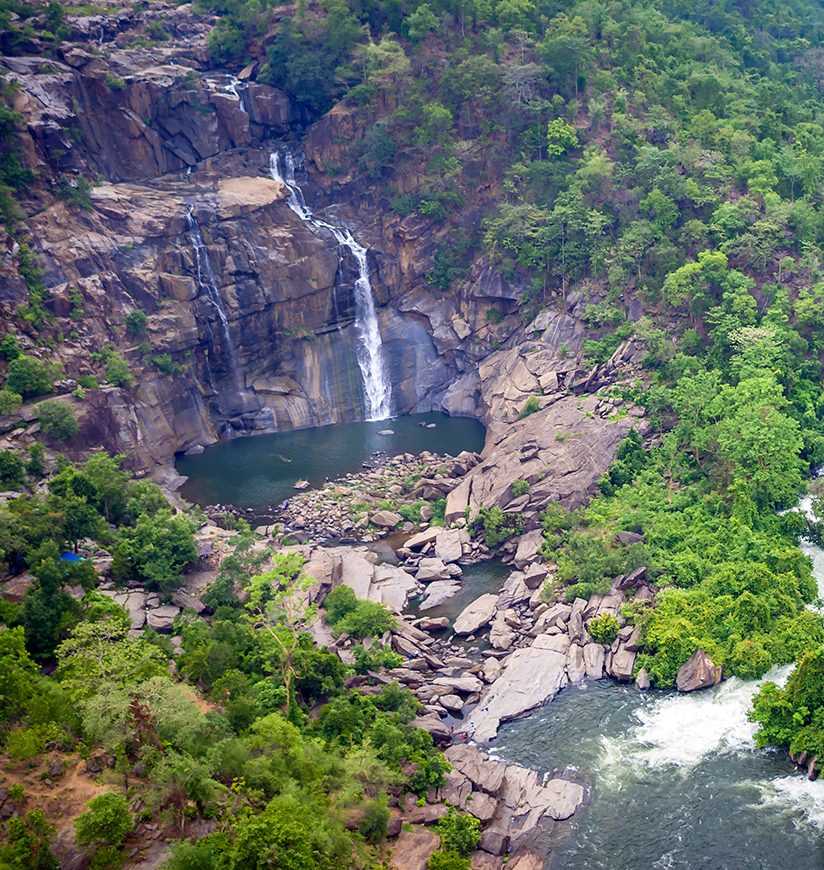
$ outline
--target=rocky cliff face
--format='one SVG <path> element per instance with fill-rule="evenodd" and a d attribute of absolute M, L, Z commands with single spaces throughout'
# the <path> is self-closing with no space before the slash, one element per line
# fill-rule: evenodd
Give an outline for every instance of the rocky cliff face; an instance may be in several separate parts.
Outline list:
<path fill-rule="evenodd" d="M 24 118 L 23 154 L 38 178 L 27 204 L 32 246 L 38 254 L 57 336 L 48 355 L 29 328 L 17 321 L 31 354 L 56 357 L 64 366 L 66 395 L 82 373 L 105 378 L 106 345 L 123 352 L 137 378 L 131 390 L 105 385 L 75 403 L 84 421 L 77 448 L 98 444 L 131 453 L 144 466 L 168 462 L 174 453 L 236 433 L 279 430 L 356 419 L 364 414 L 360 377 L 354 352 L 353 295 L 356 266 L 328 232 L 307 226 L 286 206 L 287 190 L 268 176 L 269 154 L 286 138 L 294 152 L 305 148 L 307 173 L 300 180 L 314 209 L 331 222 L 347 225 L 370 250 L 370 266 L 397 414 L 438 408 L 500 424 L 516 420 L 526 399 L 535 395 L 544 410 L 561 399 L 562 423 L 586 439 L 591 410 L 567 394 L 591 391 L 633 362 L 633 346 L 622 347 L 608 366 L 592 373 L 581 366 L 582 327 L 573 301 L 563 310 L 546 310 L 527 326 L 517 313 L 520 289 L 510 286 L 481 258 L 455 294 L 443 294 L 425 280 L 444 230 L 417 216 L 402 218 L 380 208 L 380 193 L 349 177 L 330 181 L 342 144 L 362 135 L 351 112 L 340 106 L 307 131 L 300 112 L 283 93 L 255 81 L 253 68 L 236 77 L 211 68 L 204 40 L 211 23 L 184 8 L 153 4 L 151 12 L 124 12 L 112 17 L 69 17 L 72 34 L 53 62 L 32 56 L 0 59 L 8 80 L 16 84 L 15 107 Z M 10 321 L 28 294 L 14 267 L 18 243 L 7 237 L 2 304 Z M 163 16 L 173 38 L 158 44 L 135 39 L 151 16 Z M 605 466 L 626 426 L 617 426 L 607 439 L 595 437 L 598 469 Z M 544 427 L 544 413 L 514 429 L 519 445 Z M 126 327 L 128 314 L 137 308 L 149 315 L 145 334 L 132 335 Z M 483 186 L 457 222 L 479 222 L 485 195 Z M 81 176 L 98 178 L 84 204 Z M 74 192 L 74 206 L 54 196 Z"/>

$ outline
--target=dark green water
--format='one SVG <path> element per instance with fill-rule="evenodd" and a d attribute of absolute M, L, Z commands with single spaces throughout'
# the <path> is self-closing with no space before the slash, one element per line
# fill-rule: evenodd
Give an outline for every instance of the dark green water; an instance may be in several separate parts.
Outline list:
<path fill-rule="evenodd" d="M 542 771 L 572 765 L 591 788 L 591 803 L 574 818 L 572 834 L 548 860 L 550 870 L 789 870 L 820 870 L 824 865 L 824 782 L 809 782 L 794 770 L 784 753 L 755 749 L 746 715 L 756 684 L 732 679 L 709 691 L 687 695 L 660 692 L 641 693 L 633 688 L 605 681 L 564 689 L 552 703 L 523 719 L 503 726 L 494 753 Z"/>
<path fill-rule="evenodd" d="M 446 617 L 452 622 L 465 607 L 485 593 L 498 593 L 506 578 L 512 572 L 513 568 L 495 559 L 463 566 L 463 575 L 457 579 L 460 583 L 460 589 L 454 596 L 439 606 L 421 611 L 419 607 L 421 598 L 414 599 L 411 603 L 410 610 L 416 615 L 430 617 Z"/>
<path fill-rule="evenodd" d="M 390 455 L 428 451 L 456 455 L 463 450 L 481 451 L 486 431 L 480 422 L 466 418 L 454 418 L 438 413 L 428 413 L 375 422 L 356 422 L 231 440 L 211 446 L 199 455 L 178 457 L 176 466 L 179 473 L 189 478 L 181 492 L 184 498 L 201 505 L 221 503 L 257 510 L 282 502 L 295 494 L 293 486 L 297 479 L 306 479 L 314 486 L 322 485 L 326 479 L 357 471 L 374 452 L 383 451 Z M 427 429 L 420 426 L 421 421 L 435 423 L 437 428 Z M 378 431 L 393 429 L 394 435 L 380 436 Z"/>

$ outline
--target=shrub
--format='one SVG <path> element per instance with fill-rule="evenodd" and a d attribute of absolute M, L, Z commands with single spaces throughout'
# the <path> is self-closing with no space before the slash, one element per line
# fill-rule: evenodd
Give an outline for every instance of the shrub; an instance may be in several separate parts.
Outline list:
<path fill-rule="evenodd" d="M 486 310 L 485 317 L 486 321 L 493 325 L 499 324 L 504 320 L 505 316 L 504 312 L 495 308 L 491 308 Z"/>
<path fill-rule="evenodd" d="M 395 618 L 386 606 L 379 602 L 371 601 L 358 601 L 356 608 L 348 613 L 334 626 L 337 631 L 348 634 L 356 638 L 373 637 L 379 637 L 395 625 Z"/>
<path fill-rule="evenodd" d="M 589 621 L 588 632 L 596 643 L 605 644 L 611 644 L 616 638 L 619 628 L 619 623 L 617 618 L 613 614 L 605 613 Z"/>
<path fill-rule="evenodd" d="M 125 319 L 126 331 L 128 335 L 135 337 L 145 334 L 148 321 L 148 317 L 145 312 L 140 309 L 134 309 L 127 314 Z"/>
<path fill-rule="evenodd" d="M 78 376 L 77 381 L 78 385 L 85 390 L 94 390 L 99 388 L 99 384 L 97 380 L 93 375 L 86 374 Z"/>
<path fill-rule="evenodd" d="M 462 856 L 455 852 L 438 850 L 432 854 L 427 864 L 428 870 L 470 870 L 471 866 L 471 862 L 470 858 Z"/>
<path fill-rule="evenodd" d="M 450 807 L 447 814 L 436 824 L 436 830 L 441 839 L 441 845 L 444 852 L 452 852 L 467 858 L 477 846 L 480 840 L 480 821 L 470 814 L 457 812 L 454 808 Z"/>
<path fill-rule="evenodd" d="M 26 464 L 26 471 L 30 477 L 42 477 L 45 471 L 45 451 L 43 445 L 39 442 L 35 442 L 30 445 L 28 452 L 29 454 L 28 462 Z"/>
<path fill-rule="evenodd" d="M 520 413 L 520 418 L 523 419 L 539 411 L 541 408 L 539 399 L 535 396 L 530 396 L 526 401 L 523 406 Z"/>
<path fill-rule="evenodd" d="M 50 843 L 55 831 L 54 826 L 48 823 L 42 810 L 34 810 L 22 818 L 10 818 L 6 824 L 4 843 L 0 847 L 0 866 L 11 868 L 31 868 L 31 870 L 58 870 L 59 864 L 51 849 Z M 11 791 L 20 783 L 16 783 L 9 788 L 9 795 L 14 799 Z"/>
<path fill-rule="evenodd" d="M 88 180 L 82 176 L 78 176 L 70 179 L 64 176 L 58 180 L 57 191 L 58 197 L 69 205 L 88 211 L 92 209 L 91 198 L 91 186 Z"/>
<path fill-rule="evenodd" d="M 73 410 L 66 404 L 53 400 L 47 400 L 38 407 L 38 419 L 43 433 L 63 441 L 69 440 L 78 432 L 79 424 Z"/>
<path fill-rule="evenodd" d="M 135 383 L 135 379 L 125 358 L 120 353 L 113 353 L 109 358 L 106 369 L 106 376 L 108 381 L 115 386 L 127 389 L 133 387 Z"/>
<path fill-rule="evenodd" d="M 22 403 L 22 396 L 7 387 L 0 389 L 0 415 L 9 415 L 18 410 Z"/>
<path fill-rule="evenodd" d="M 483 538 L 486 545 L 490 547 L 497 547 L 514 535 L 520 533 L 522 526 L 522 517 L 517 514 L 507 514 L 500 507 L 480 508 L 477 522 L 483 530 Z"/>
<path fill-rule="evenodd" d="M 516 479 L 511 486 L 512 495 L 517 498 L 528 493 L 530 489 L 530 485 L 529 482 L 523 479 Z"/>
<path fill-rule="evenodd" d="M 6 486 L 18 487 L 23 484 L 24 478 L 25 466 L 21 457 L 15 452 L 8 450 L 2 450 L 0 453 L 0 483 Z"/>
<path fill-rule="evenodd" d="M 348 585 L 340 585 L 331 591 L 327 596 L 325 602 L 326 616 L 329 623 L 334 626 L 345 616 L 357 608 L 358 601 L 354 591 Z"/>
<path fill-rule="evenodd" d="M 359 832 L 369 844 L 379 843 L 386 838 L 389 818 L 390 814 L 387 805 L 386 797 L 382 795 L 369 802 L 366 806 L 361 817 L 358 827 Z"/>
<path fill-rule="evenodd" d="M 18 337 L 12 333 L 6 333 L 0 341 L 0 358 L 10 361 L 19 357 L 22 353 L 20 343 Z"/>
<path fill-rule="evenodd" d="M 53 388 L 53 379 L 51 373 L 45 364 L 32 357 L 22 355 L 9 362 L 6 388 L 18 393 L 25 398 L 50 393 Z"/>
<path fill-rule="evenodd" d="M 82 847 L 96 849 L 103 847 L 119 848 L 126 836 L 135 826 L 126 798 L 122 795 L 114 792 L 107 792 L 96 797 L 89 801 L 87 810 L 75 820 L 75 830 L 77 843 Z"/>

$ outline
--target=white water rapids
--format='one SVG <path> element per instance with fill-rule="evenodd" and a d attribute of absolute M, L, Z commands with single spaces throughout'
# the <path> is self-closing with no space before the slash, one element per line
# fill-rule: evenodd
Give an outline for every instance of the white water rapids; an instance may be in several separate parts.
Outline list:
<path fill-rule="evenodd" d="M 349 251 L 357 264 L 358 274 L 354 287 L 355 305 L 356 356 L 363 384 L 365 419 L 371 421 L 386 419 L 392 414 L 391 386 L 384 362 L 382 342 L 370 279 L 367 250 L 355 240 L 348 228 L 333 225 L 315 216 L 306 203 L 301 189 L 295 179 L 294 160 L 289 150 L 274 152 L 270 155 L 269 171 L 272 179 L 284 185 L 289 193 L 287 204 L 303 221 L 315 228 L 331 233 L 341 247 Z"/>

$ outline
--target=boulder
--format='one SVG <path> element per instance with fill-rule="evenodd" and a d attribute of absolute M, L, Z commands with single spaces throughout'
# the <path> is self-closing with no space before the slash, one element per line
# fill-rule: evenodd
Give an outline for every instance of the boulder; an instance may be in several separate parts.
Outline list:
<path fill-rule="evenodd" d="M 409 550 L 416 551 L 424 550 L 431 544 L 433 544 L 438 536 L 444 530 L 434 527 L 429 529 L 422 531 L 411 537 L 405 542 L 404 547 Z"/>
<path fill-rule="evenodd" d="M 382 528 L 393 529 L 402 522 L 403 518 L 400 514 L 389 510 L 380 510 L 371 515 L 370 520 L 374 525 Z"/>
<path fill-rule="evenodd" d="M 517 547 L 514 558 L 514 563 L 517 568 L 522 569 L 531 563 L 537 560 L 540 549 L 543 543 L 543 534 L 541 529 L 535 529 L 524 534 L 519 538 Z"/>
<path fill-rule="evenodd" d="M 487 741 L 495 738 L 500 722 L 512 719 L 529 710 L 552 699 L 568 681 L 566 671 L 567 659 L 570 643 L 566 634 L 552 635 L 538 635 L 531 646 L 515 650 L 509 657 L 501 675 L 490 688 L 468 719 L 465 730 L 478 741 Z"/>
<path fill-rule="evenodd" d="M 698 648 L 688 661 L 679 668 L 676 677 L 676 688 L 683 693 L 713 686 L 720 682 L 722 678 L 722 668 L 714 664 L 706 652 Z"/>
<path fill-rule="evenodd" d="M 451 577 L 452 573 L 447 570 L 447 565 L 439 558 L 434 557 L 430 558 L 421 558 L 415 577 L 419 582 L 427 583 L 437 580 L 443 580 Z"/>
<path fill-rule="evenodd" d="M 412 830 L 402 830 L 392 848 L 392 856 L 389 862 L 389 870 L 427 870 L 429 860 L 431 856 L 440 846 L 440 839 L 434 832 L 420 828 Z"/>
<path fill-rule="evenodd" d="M 461 589 L 460 584 L 452 580 L 444 580 L 431 583 L 426 589 L 426 593 L 419 606 L 420 611 L 431 609 L 439 606 L 452 597 Z"/>
<path fill-rule="evenodd" d="M 621 646 L 611 655 L 609 669 L 611 676 L 617 680 L 624 682 L 631 681 L 636 658 L 636 653 L 628 650 L 625 646 Z"/>
<path fill-rule="evenodd" d="M 651 684 L 649 675 L 645 668 L 641 668 L 636 676 L 635 683 L 636 687 L 641 690 L 645 690 L 649 689 Z"/>
<path fill-rule="evenodd" d="M 594 643 L 588 643 L 583 648 L 584 663 L 585 665 L 587 678 L 592 679 L 601 679 L 604 675 L 605 651 L 602 645 Z"/>
<path fill-rule="evenodd" d="M 496 611 L 499 595 L 488 593 L 481 596 L 465 608 L 456 619 L 453 625 L 454 633 L 460 635 L 471 635 L 491 621 Z"/>
<path fill-rule="evenodd" d="M 482 681 L 477 677 L 470 675 L 466 675 L 461 677 L 437 677 L 432 681 L 432 685 L 438 687 L 442 687 L 449 691 L 453 690 L 460 693 L 469 694 L 479 692 L 483 686 Z"/>
<path fill-rule="evenodd" d="M 490 757 L 475 747 L 467 744 L 457 744 L 448 748 L 444 754 L 454 770 L 459 772 L 471 782 L 474 788 L 494 796 L 499 794 L 503 786 L 507 767 L 504 763 Z"/>
<path fill-rule="evenodd" d="M 172 632 L 173 622 L 180 612 L 179 607 L 172 605 L 161 605 L 148 611 L 146 618 L 146 625 L 150 628 L 160 633 L 170 634 Z"/>
<path fill-rule="evenodd" d="M 512 627 L 507 623 L 504 611 L 498 611 L 492 623 L 489 634 L 489 640 L 493 648 L 500 650 L 506 650 L 510 649 L 516 639 L 516 634 Z"/>
<path fill-rule="evenodd" d="M 498 800 L 491 795 L 483 792 L 474 792 L 466 807 L 467 811 L 477 818 L 483 824 L 488 824 L 494 817 L 498 808 Z"/>
<path fill-rule="evenodd" d="M 463 544 L 469 542 L 469 537 L 467 532 L 462 529 L 439 529 L 435 542 L 435 555 L 445 563 L 458 562 L 461 558 L 463 554 Z"/>
<path fill-rule="evenodd" d="M 206 609 L 206 605 L 199 599 L 185 591 L 179 590 L 172 595 L 172 602 L 182 609 L 188 609 L 193 611 L 198 614 L 202 613 Z"/>
<path fill-rule="evenodd" d="M 587 674 L 587 670 L 582 647 L 576 644 L 572 644 L 569 650 L 567 664 L 567 672 L 568 678 L 571 683 L 577 682 L 583 679 Z"/>

